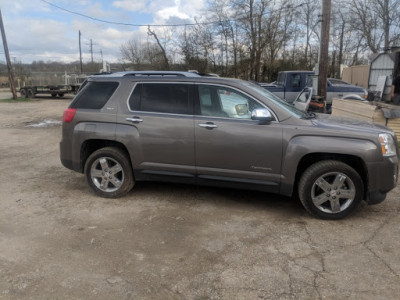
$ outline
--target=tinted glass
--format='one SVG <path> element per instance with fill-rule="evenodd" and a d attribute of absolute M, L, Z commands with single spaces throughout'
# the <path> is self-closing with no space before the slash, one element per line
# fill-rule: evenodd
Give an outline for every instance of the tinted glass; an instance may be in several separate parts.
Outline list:
<path fill-rule="evenodd" d="M 130 106 L 132 110 L 138 110 L 142 111 L 166 113 L 181 114 L 189 114 L 189 91 L 188 93 L 189 86 L 185 84 L 147 84 L 137 85 L 130 99 Z"/>
<path fill-rule="evenodd" d="M 299 117 L 304 117 L 305 113 L 296 108 L 291 104 L 288 103 L 274 94 L 256 84 L 252 83 L 248 81 L 240 81 L 240 83 L 248 88 L 252 89 L 253 91 L 257 93 L 261 96 L 261 101 L 264 97 L 264 103 L 269 103 L 267 102 L 271 101 L 278 105 L 283 109 L 290 113 Z"/>
<path fill-rule="evenodd" d="M 140 110 L 140 101 L 142 88 L 142 84 L 137 84 L 134 89 L 129 100 L 129 106 L 131 110 Z"/>
<path fill-rule="evenodd" d="M 296 88 L 301 87 L 301 75 L 299 74 L 291 74 L 290 77 L 290 83 L 291 87 Z"/>
<path fill-rule="evenodd" d="M 201 115 L 219 117 L 246 119 L 251 119 L 251 111 L 257 108 L 262 108 L 262 105 L 250 98 L 232 89 L 223 87 L 213 86 L 204 86 L 200 85 L 198 89 L 200 104 L 200 109 Z"/>
<path fill-rule="evenodd" d="M 279 73 L 278 77 L 276 81 L 276 84 L 279 85 L 284 85 L 285 83 L 285 73 Z"/>
<path fill-rule="evenodd" d="M 100 109 L 105 105 L 116 89 L 119 83 L 115 82 L 88 82 L 82 90 L 77 96 L 74 101 L 71 105 L 71 108 Z"/>

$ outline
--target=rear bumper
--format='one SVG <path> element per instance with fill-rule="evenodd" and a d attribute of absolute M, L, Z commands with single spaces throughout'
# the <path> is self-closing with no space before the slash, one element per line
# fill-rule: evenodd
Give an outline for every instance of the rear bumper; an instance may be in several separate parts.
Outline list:
<path fill-rule="evenodd" d="M 67 159 L 60 158 L 61 162 L 63 166 L 69 169 L 74 170 L 73 165 L 71 160 L 67 160 Z"/>
<path fill-rule="evenodd" d="M 82 173 L 83 171 L 79 162 L 74 161 L 72 157 L 71 144 L 70 142 L 66 143 L 63 139 L 60 143 L 60 160 L 63 166 L 74 171 Z"/>

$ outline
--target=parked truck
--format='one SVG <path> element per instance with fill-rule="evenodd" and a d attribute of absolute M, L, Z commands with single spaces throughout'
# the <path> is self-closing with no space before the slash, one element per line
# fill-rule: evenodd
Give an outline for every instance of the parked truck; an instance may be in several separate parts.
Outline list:
<path fill-rule="evenodd" d="M 42 79 L 36 81 L 41 82 L 37 85 L 33 84 L 26 86 L 21 87 L 19 91 L 22 97 L 29 98 L 34 98 L 38 94 L 44 94 L 50 95 L 54 98 L 58 96 L 63 98 L 65 94 L 76 94 L 79 88 L 83 82 L 87 79 L 88 75 L 84 74 L 70 74 L 68 75 L 66 71 L 63 76 L 64 83 L 62 84 L 57 83 L 47 84 L 42 84 Z M 61 82 L 56 79 L 55 81 Z M 51 80 L 47 81 L 50 82 Z M 43 80 L 46 81 L 46 79 Z M 35 82 L 35 80 L 32 81 Z"/>
<path fill-rule="evenodd" d="M 29 98 L 33 98 L 38 94 L 48 94 L 52 96 L 52 97 L 56 97 L 57 95 L 62 98 L 65 94 L 74 92 L 73 91 L 73 87 L 70 85 L 49 85 L 45 86 L 29 86 L 21 87 L 19 91 L 21 95 L 21 97 Z"/>
<path fill-rule="evenodd" d="M 289 103 L 293 103 L 296 98 L 305 87 L 313 87 L 313 82 L 317 77 L 313 71 L 283 71 L 279 72 L 277 80 L 275 82 L 268 84 L 260 83 L 264 88 L 272 92 Z M 365 88 L 359 87 L 338 79 L 328 78 L 327 83 L 327 97 L 325 101 L 328 112 L 332 104 L 332 98 L 339 98 L 361 100 L 365 100 L 368 96 L 368 92 Z"/>

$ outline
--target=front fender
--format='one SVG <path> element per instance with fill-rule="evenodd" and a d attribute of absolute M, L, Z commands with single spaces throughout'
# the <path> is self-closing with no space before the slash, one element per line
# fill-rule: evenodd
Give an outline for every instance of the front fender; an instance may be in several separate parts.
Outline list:
<path fill-rule="evenodd" d="M 351 155 L 359 158 L 365 163 L 377 161 L 381 159 L 378 155 L 379 152 L 376 145 L 372 141 L 352 138 L 333 137 L 311 136 L 296 136 L 289 141 L 283 154 L 284 160 L 282 166 L 282 176 L 281 193 L 288 196 L 292 194 L 295 183 L 296 172 L 298 169 L 301 159 L 307 155 L 315 154 L 316 157 L 324 154 L 333 159 L 335 155 Z"/>

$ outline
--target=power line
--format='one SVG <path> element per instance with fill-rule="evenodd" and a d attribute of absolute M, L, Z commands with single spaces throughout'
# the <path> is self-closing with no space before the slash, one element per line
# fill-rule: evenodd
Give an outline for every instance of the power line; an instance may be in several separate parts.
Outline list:
<path fill-rule="evenodd" d="M 94 21 L 110 24 L 116 25 L 136 27 L 140 27 L 144 26 L 149 27 L 184 27 L 189 26 L 206 25 L 219 24 L 223 22 L 229 22 L 241 20 L 243 17 L 235 19 L 229 19 L 216 21 L 206 22 L 193 23 L 175 24 L 140 24 L 126 23 L 111 21 L 106 20 L 93 17 L 74 11 L 64 8 L 45 0 L 40 0 L 43 2 L 58 9 L 62 10 L 75 15 L 90 19 Z M 287 7 L 269 11 L 262 15 L 272 14 L 276 12 L 280 11 L 284 9 L 292 9 L 294 10 L 304 5 L 305 3 L 300 4 L 295 6 L 288 5 Z"/>

